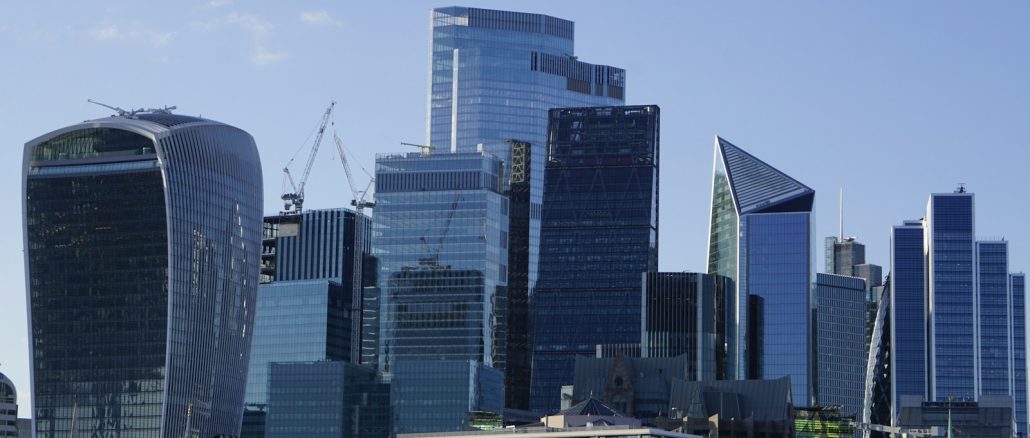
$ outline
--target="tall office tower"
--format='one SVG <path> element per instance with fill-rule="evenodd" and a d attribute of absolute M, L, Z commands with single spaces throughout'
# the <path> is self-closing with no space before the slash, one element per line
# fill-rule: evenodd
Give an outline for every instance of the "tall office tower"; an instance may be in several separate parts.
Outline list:
<path fill-rule="evenodd" d="M 1010 274 L 1010 283 L 1012 302 L 1012 371 L 1012 381 L 1014 405 L 1014 415 L 1020 436 L 1027 436 L 1028 428 L 1028 409 L 1027 396 L 1028 390 L 1026 352 L 1026 310 L 1025 291 L 1026 279 L 1024 274 Z"/>
<path fill-rule="evenodd" d="M 395 362 L 417 360 L 472 360 L 500 369 L 504 366 L 504 317 L 507 280 L 508 202 L 503 192 L 503 162 L 492 155 L 479 153 L 381 155 L 376 158 L 376 182 L 377 204 L 373 227 L 374 253 L 379 258 L 380 310 L 379 370 L 389 373 Z"/>
<path fill-rule="evenodd" d="M 961 188 L 953 193 L 937 193 L 930 196 L 928 203 L 924 230 L 927 255 L 928 294 L 930 315 L 929 332 L 930 361 L 929 386 L 929 401 L 947 401 L 950 397 L 973 400 L 977 395 L 977 361 L 975 315 L 976 303 L 974 227 L 974 196 Z"/>
<path fill-rule="evenodd" d="M 928 277 L 924 254 L 924 220 L 907 220 L 901 225 L 892 227 L 890 255 L 891 259 L 890 270 L 889 318 L 891 347 L 890 351 L 891 395 L 892 417 L 896 419 L 902 396 L 928 397 L 929 371 L 929 343 L 928 324 L 929 306 L 926 289 Z"/>
<path fill-rule="evenodd" d="M 380 291 L 378 287 L 378 273 L 379 267 L 378 258 L 368 253 L 363 261 L 362 290 L 361 324 L 360 335 L 361 349 L 358 363 L 378 369 L 378 349 L 380 324 L 379 311 L 379 301 Z"/>
<path fill-rule="evenodd" d="M 577 354 L 593 355 L 597 344 L 639 343 L 641 336 L 641 273 L 657 270 L 658 247 L 659 107 L 637 106 L 554 109 L 550 112 L 548 152 L 541 237 L 540 275 L 532 300 L 534 354 L 530 409 L 539 413 L 559 410 L 561 385 L 573 384 L 574 360 Z"/>
<path fill-rule="evenodd" d="M 36 437 L 97 436 L 209 437 L 219 435 L 239 436 L 257 287 L 261 239 L 262 190 L 261 167 L 255 142 L 247 132 L 218 122 L 159 111 L 128 112 L 59 129 L 28 142 L 25 148 L 23 189 L 35 428 Z"/>
<path fill-rule="evenodd" d="M 872 425 L 891 426 L 895 423 L 892 408 L 892 379 L 893 373 L 891 361 L 892 356 L 891 329 L 891 282 L 889 278 L 881 288 L 879 295 L 875 301 L 878 305 L 873 320 L 867 356 L 861 415 L 855 419 L 862 423 Z M 885 432 L 871 431 L 863 436 L 878 438 L 888 436 Z"/>
<path fill-rule="evenodd" d="M 642 357 L 672 357 L 687 355 L 687 375 L 696 380 L 724 380 L 727 371 L 725 362 L 726 294 L 732 287 L 732 282 L 727 277 L 711 274 L 680 272 L 647 272 L 643 274 L 642 297 L 642 330 L 640 344 Z"/>
<path fill-rule="evenodd" d="M 511 316 L 512 332 L 509 353 L 516 361 L 506 374 L 507 407 L 528 410 L 527 378 L 531 353 L 528 342 L 523 342 L 522 305 L 522 283 L 528 297 L 536 286 L 540 248 L 540 215 L 543 192 L 547 137 L 548 110 L 552 108 L 624 104 L 626 71 L 619 68 L 578 61 L 574 51 L 574 22 L 544 15 L 463 7 L 447 7 L 431 10 L 432 41 L 430 45 L 426 132 L 427 144 L 454 152 L 475 152 L 479 144 L 508 163 L 510 173 L 517 160 L 509 139 L 536 146 L 539 152 L 527 156 L 528 187 L 523 195 L 529 201 L 528 242 L 516 242 L 518 233 L 512 232 L 513 244 L 527 245 L 528 262 L 513 261 L 509 269 L 513 281 Z M 521 221 L 516 219 L 512 224 L 517 227 Z"/>
<path fill-rule="evenodd" d="M 18 417 L 17 394 L 14 384 L 2 373 L 0 373 L 0 438 L 18 438 L 19 433 L 18 426 Z"/>
<path fill-rule="evenodd" d="M 844 238 L 828 237 L 826 240 L 826 273 L 838 275 L 854 276 L 854 265 L 865 264 L 865 245 L 859 242 L 853 237 Z"/>
<path fill-rule="evenodd" d="M 265 437 L 270 438 L 390 438 L 390 385 L 379 382 L 374 369 L 346 362 L 332 361 L 315 361 L 311 362 L 283 362 L 270 364 L 269 373 L 269 401 Z"/>
<path fill-rule="evenodd" d="M 729 294 L 728 305 L 734 310 L 727 335 L 728 361 L 732 379 L 758 378 L 769 379 L 790 376 L 795 405 L 804 406 L 813 402 L 815 379 L 814 372 L 812 312 L 816 309 L 812 293 L 812 219 L 815 191 L 721 138 L 716 136 L 708 261 L 708 272 L 731 277 L 737 289 Z"/>
<path fill-rule="evenodd" d="M 816 275 L 816 293 L 818 305 L 816 310 L 817 394 L 818 406 L 841 406 L 841 413 L 850 416 L 861 413 L 866 369 L 866 289 L 864 280 L 856 277 L 820 273 Z"/>
<path fill-rule="evenodd" d="M 998 395 L 1012 395 L 1012 332 L 1010 328 L 1013 322 L 1011 313 L 1013 308 L 1009 284 L 1008 257 L 1008 242 L 1002 240 L 997 241 L 976 241 L 976 307 L 978 312 L 977 323 L 978 368 L 977 377 L 978 396 L 987 394 Z"/>
<path fill-rule="evenodd" d="M 530 339 L 529 278 L 531 226 L 532 215 L 531 182 L 530 178 L 531 170 L 532 144 L 513 140 L 509 142 L 511 148 L 506 195 L 509 203 L 508 260 L 508 300 L 506 354 L 506 366 L 504 370 L 505 390 L 505 406 L 515 409 L 527 410 L 529 405 L 531 379 L 532 353 Z"/>
<path fill-rule="evenodd" d="M 343 360 L 358 362 L 363 342 L 360 336 L 364 313 L 363 288 L 368 279 L 362 279 L 366 272 L 363 268 L 363 262 L 371 251 L 371 219 L 363 213 L 341 208 L 308 210 L 298 215 L 284 215 L 265 216 L 263 223 L 262 262 L 262 283 L 320 279 L 336 283 L 346 289 L 345 293 L 350 302 L 346 303 L 349 324 L 349 352 Z"/>

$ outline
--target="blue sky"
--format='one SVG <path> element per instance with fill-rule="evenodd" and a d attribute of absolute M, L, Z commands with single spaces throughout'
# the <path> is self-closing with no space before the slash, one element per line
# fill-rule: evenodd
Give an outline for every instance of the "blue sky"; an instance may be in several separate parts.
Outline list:
<path fill-rule="evenodd" d="M 1030 3 L 933 1 L 887 2 L 698 2 L 488 1 L 469 5 L 549 14 L 576 21 L 576 53 L 582 60 L 627 68 L 627 103 L 662 106 L 660 268 L 669 271 L 704 270 L 713 136 L 719 134 L 817 190 L 817 268 L 822 268 L 821 237 L 837 233 L 837 190 L 843 185 L 846 193 L 846 233 L 866 242 L 871 263 L 886 264 L 889 226 L 922 216 L 930 192 L 951 192 L 960 181 L 976 194 L 978 235 L 1009 238 L 1013 271 L 1030 270 L 1027 191 L 1030 187 L 1030 30 Z M 20 200 L 22 144 L 47 131 L 110 113 L 85 101 L 89 98 L 127 108 L 177 105 L 181 114 L 201 115 L 241 127 L 256 137 L 264 166 L 266 213 L 280 209 L 281 168 L 308 136 L 331 98 L 338 101 L 334 125 L 358 162 L 371 169 L 374 153 L 402 150 L 397 142 L 424 140 L 429 9 L 449 4 L 432 2 L 274 2 L 207 0 L 172 2 L 10 2 L 0 17 L 0 53 L 4 58 L 0 101 L 0 142 L 10 153 L 0 172 L 0 202 L 10 209 L 0 238 L 0 344 L 0 369 L 19 385 L 22 416 L 28 416 L 29 389 Z M 340 163 L 324 147 L 307 188 L 308 208 L 343 206 L 350 198 Z"/>

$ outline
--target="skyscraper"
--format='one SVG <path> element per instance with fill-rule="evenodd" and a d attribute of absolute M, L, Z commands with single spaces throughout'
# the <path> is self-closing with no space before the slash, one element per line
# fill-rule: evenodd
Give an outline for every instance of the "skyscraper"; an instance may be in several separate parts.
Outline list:
<path fill-rule="evenodd" d="M 931 401 L 947 401 L 951 396 L 960 399 L 974 399 L 977 395 L 976 375 L 978 356 L 976 348 L 975 303 L 976 292 L 974 259 L 975 255 L 974 236 L 974 196 L 961 188 L 953 193 L 936 193 L 931 195 L 928 202 L 924 232 L 927 255 L 928 292 L 930 308 L 929 341 L 930 350 L 929 397 Z"/>
<path fill-rule="evenodd" d="M 502 369 L 504 359 L 504 318 L 507 277 L 508 202 L 503 193 L 503 162 L 492 155 L 481 153 L 379 155 L 376 160 L 376 182 L 377 204 L 373 227 L 374 239 L 373 251 L 379 260 L 380 306 L 380 370 L 390 373 L 393 363 L 406 360 L 472 360 Z"/>
<path fill-rule="evenodd" d="M 44 134 L 25 145 L 23 190 L 35 429 L 37 437 L 94 436 L 239 436 L 257 287 L 261 237 L 262 193 L 261 166 L 253 138 L 242 130 L 218 122 L 159 111 L 122 112 L 117 116 L 88 121 Z"/>
<path fill-rule="evenodd" d="M 844 415 L 856 415 L 862 408 L 866 366 L 866 321 L 867 313 L 865 280 L 855 277 L 820 273 L 816 275 L 816 293 L 818 304 L 816 315 L 816 335 L 818 404 L 822 406 L 840 406 Z"/>
<path fill-rule="evenodd" d="M 1011 289 L 1012 307 L 1012 380 L 1014 407 L 1014 415 L 1018 431 L 1023 437 L 1027 436 L 1028 428 L 1028 409 L 1027 396 L 1028 390 L 1026 352 L 1026 302 L 1025 289 L 1026 281 L 1025 274 L 1011 274 L 1009 284 Z"/>
<path fill-rule="evenodd" d="M 536 285 L 540 246 L 540 220 L 546 156 L 548 112 L 550 108 L 624 104 L 626 76 L 624 69 L 579 61 L 574 52 L 574 23 L 563 19 L 537 14 L 463 7 L 435 8 L 430 14 L 432 38 L 429 55 L 426 136 L 427 144 L 454 152 L 475 152 L 480 144 L 488 152 L 504 160 L 510 175 L 517 160 L 510 139 L 518 139 L 518 145 L 533 146 L 535 150 L 525 163 L 527 187 L 511 189 L 511 195 L 524 198 L 529 207 L 527 224 L 513 215 L 512 225 L 526 231 L 512 231 L 512 245 L 526 245 L 525 257 L 521 256 L 519 248 L 511 248 L 518 255 L 510 265 L 512 296 L 509 319 L 512 329 L 508 355 L 515 361 L 506 373 L 507 406 L 528 410 L 529 348 L 525 317 L 527 307 L 524 303 Z M 513 205 L 514 213 L 521 209 Z"/>
<path fill-rule="evenodd" d="M 727 335 L 729 368 L 736 371 L 729 377 L 739 379 L 750 378 L 773 379 L 786 375 L 790 376 L 794 402 L 801 407 L 813 402 L 814 372 L 812 313 L 815 309 L 812 293 L 812 215 L 815 191 L 723 139 L 716 136 L 708 263 L 708 272 L 730 277 L 736 284 L 735 293 L 731 293 L 728 305 L 735 309 Z"/>
<path fill-rule="evenodd" d="M 892 227 L 891 236 L 890 290 L 889 317 L 891 351 L 890 358 L 892 417 L 896 419 L 901 400 L 904 396 L 917 396 L 927 400 L 929 379 L 929 343 L 928 324 L 929 306 L 926 289 L 928 277 L 924 255 L 924 222 L 920 220 L 907 220 L 901 225 Z"/>
<path fill-rule="evenodd" d="M 687 355 L 687 378 L 697 380 L 724 380 L 727 372 L 725 363 L 726 295 L 732 288 L 732 283 L 728 278 L 712 274 L 681 272 L 643 272 L 642 297 L 642 320 L 641 357 L 672 357 Z"/>
<path fill-rule="evenodd" d="M 976 241 L 976 295 L 978 346 L 978 395 L 1011 395 L 1012 385 L 1012 310 L 1011 290 L 1009 286 L 1008 253 L 1008 242 L 1002 240 L 997 241 Z"/>
<path fill-rule="evenodd" d="M 560 386 L 573 384 L 574 360 L 576 354 L 593 354 L 598 344 L 639 343 L 641 338 L 641 273 L 657 270 L 658 243 L 659 109 L 656 105 L 557 109 L 551 110 L 541 238 L 540 277 L 532 299 L 534 357 L 531 393 L 531 409 L 539 413 L 556 411 L 560 406 Z"/>

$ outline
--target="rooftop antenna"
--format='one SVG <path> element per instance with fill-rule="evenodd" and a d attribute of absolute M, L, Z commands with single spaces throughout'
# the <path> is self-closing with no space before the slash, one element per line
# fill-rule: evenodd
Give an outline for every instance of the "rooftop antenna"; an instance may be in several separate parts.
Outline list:
<path fill-rule="evenodd" d="M 843 242 L 844 240 L 844 201 L 843 188 L 841 185 L 840 189 L 839 212 L 839 225 L 840 241 Z"/>
<path fill-rule="evenodd" d="M 116 112 L 118 116 L 124 117 L 132 114 L 134 112 L 127 111 L 121 108 L 105 104 L 91 99 L 87 99 L 88 102 L 110 109 Z"/>
<path fill-rule="evenodd" d="M 959 183 L 958 184 L 958 189 L 957 187 L 956 193 L 966 193 L 966 183 L 961 182 Z"/>

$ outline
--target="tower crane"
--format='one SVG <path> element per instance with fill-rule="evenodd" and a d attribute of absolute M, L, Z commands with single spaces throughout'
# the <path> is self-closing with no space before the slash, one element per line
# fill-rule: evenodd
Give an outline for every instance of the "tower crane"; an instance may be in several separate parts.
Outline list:
<path fill-rule="evenodd" d="M 415 147 L 420 149 L 422 157 L 423 156 L 431 155 L 429 154 L 437 147 L 430 145 L 424 145 L 404 142 L 400 142 L 400 145 L 405 146 Z"/>
<path fill-rule="evenodd" d="M 289 168 L 289 166 L 297 156 L 296 153 L 283 168 L 283 194 L 281 197 L 284 203 L 284 209 L 280 213 L 281 216 L 297 215 L 302 212 L 304 197 L 304 188 L 311 171 L 319 147 L 330 119 L 332 112 L 336 102 L 332 101 L 324 113 L 302 174 L 298 185 L 294 180 Z"/>
<path fill-rule="evenodd" d="M 345 171 L 349 186 L 353 196 L 351 203 L 359 213 L 365 208 L 374 208 L 375 204 L 374 199 L 365 200 L 370 190 L 376 179 L 366 170 L 362 167 L 362 171 L 369 176 L 369 180 L 363 190 L 358 190 L 350 166 L 343 143 L 339 137 L 334 131 L 334 139 L 338 153 Z"/>

